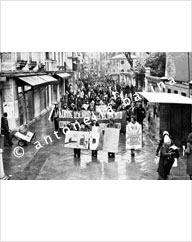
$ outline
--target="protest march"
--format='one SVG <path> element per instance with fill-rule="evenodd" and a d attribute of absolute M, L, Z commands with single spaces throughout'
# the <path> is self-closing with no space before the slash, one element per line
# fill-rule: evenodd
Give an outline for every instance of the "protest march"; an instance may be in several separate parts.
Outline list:
<path fill-rule="evenodd" d="M 103 150 L 110 153 L 118 153 L 119 139 L 120 133 L 126 134 L 126 149 L 135 150 L 142 148 L 142 124 L 145 117 L 145 111 L 142 100 L 138 93 L 133 92 L 123 93 L 122 91 L 118 92 L 114 86 L 108 85 L 104 87 L 101 85 L 94 86 L 89 85 L 86 89 L 82 82 L 82 86 L 75 92 L 72 85 L 69 86 L 69 91 L 62 97 L 60 105 L 59 107 L 56 103 L 52 110 L 49 117 L 54 123 L 56 131 L 60 130 L 71 131 L 69 132 L 65 132 L 65 138 L 64 147 L 69 148 L 78 149 Z M 133 116 L 134 120 L 131 120 Z"/>

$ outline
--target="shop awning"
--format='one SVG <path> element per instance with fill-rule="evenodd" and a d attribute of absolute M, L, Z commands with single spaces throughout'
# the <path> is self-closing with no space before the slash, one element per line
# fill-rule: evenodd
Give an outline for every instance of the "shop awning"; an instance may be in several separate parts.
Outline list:
<path fill-rule="evenodd" d="M 62 78 L 69 78 L 71 75 L 67 73 L 57 73 L 56 75 Z"/>
<path fill-rule="evenodd" d="M 159 103 L 176 104 L 192 104 L 192 99 L 178 94 L 168 93 L 164 93 L 146 92 L 137 92 L 148 101 L 152 103 Z"/>
<path fill-rule="evenodd" d="M 58 80 L 51 76 L 47 75 L 40 75 L 42 76 L 38 76 L 43 79 L 48 83 L 49 82 L 58 82 Z"/>
<path fill-rule="evenodd" d="M 58 80 L 50 76 L 46 75 L 41 75 L 43 76 L 35 76 L 19 77 L 20 81 L 21 80 L 32 86 L 42 85 L 43 84 L 47 84 L 53 82 L 58 82 Z"/>

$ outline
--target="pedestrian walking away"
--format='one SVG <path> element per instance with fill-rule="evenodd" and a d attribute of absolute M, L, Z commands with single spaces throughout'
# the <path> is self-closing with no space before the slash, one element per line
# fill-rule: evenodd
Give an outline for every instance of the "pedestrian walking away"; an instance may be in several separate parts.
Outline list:
<path fill-rule="evenodd" d="M 137 134 L 141 126 L 140 125 L 136 120 L 136 116 L 131 116 L 131 122 L 128 123 L 128 127 L 132 135 L 133 133 L 133 135 Z M 134 157 L 135 155 L 135 151 L 133 147 L 131 150 L 131 156 Z"/>

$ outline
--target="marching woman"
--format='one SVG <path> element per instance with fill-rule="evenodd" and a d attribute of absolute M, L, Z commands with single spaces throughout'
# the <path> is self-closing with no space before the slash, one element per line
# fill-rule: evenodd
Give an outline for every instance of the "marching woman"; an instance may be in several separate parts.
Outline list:
<path fill-rule="evenodd" d="M 130 132 L 131 135 L 135 135 L 139 133 L 140 128 L 140 124 L 136 121 L 136 117 L 135 116 L 131 116 L 131 122 L 128 123 L 128 128 Z M 135 156 L 135 152 L 133 151 L 135 151 L 132 147 L 131 151 L 131 155 L 132 157 Z"/>
<path fill-rule="evenodd" d="M 190 180 L 192 180 L 192 132 L 188 135 L 187 142 L 187 150 L 186 148 L 185 153 L 187 156 L 187 164 L 186 171 L 189 176 Z"/>

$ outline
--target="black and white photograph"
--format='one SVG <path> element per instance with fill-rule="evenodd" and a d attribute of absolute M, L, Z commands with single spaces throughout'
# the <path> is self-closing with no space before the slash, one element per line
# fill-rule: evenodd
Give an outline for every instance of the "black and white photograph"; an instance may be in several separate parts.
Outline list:
<path fill-rule="evenodd" d="M 3 151 L 1 161 L 1 178 L 17 180 L 130 180 L 184 180 L 192 179 L 192 52 L 186 52 L 1 52 L 1 61 L 1 147 Z"/>
<path fill-rule="evenodd" d="M 191 228 L 192 220 L 192 101 L 192 0 L 149 1 L 141 0 L 46 0 L 36 1 L 0 0 L 1 23 L 0 76 L 0 230 L 0 241 L 5 242 L 47 241 L 52 242 L 74 241 L 138 242 L 155 241 L 190 242 L 192 238 Z"/>

